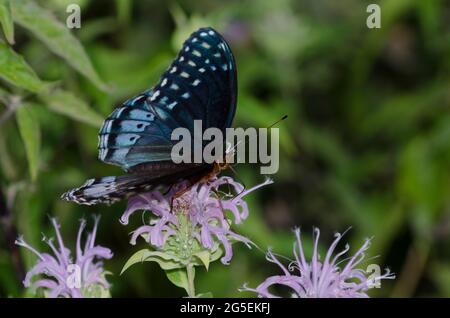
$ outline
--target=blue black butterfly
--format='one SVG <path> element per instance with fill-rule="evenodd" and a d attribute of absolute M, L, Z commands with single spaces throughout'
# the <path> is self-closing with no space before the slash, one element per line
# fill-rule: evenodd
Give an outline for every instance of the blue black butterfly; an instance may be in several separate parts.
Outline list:
<path fill-rule="evenodd" d="M 175 164 L 171 158 L 171 151 L 175 142 L 170 137 L 173 130 L 179 127 L 189 128 L 193 137 L 193 128 L 194 120 L 202 120 L 203 128 L 216 127 L 224 131 L 231 126 L 236 109 L 237 99 L 237 74 L 235 61 L 229 45 L 219 33 L 212 28 L 208 27 L 197 30 L 185 41 L 179 53 L 154 87 L 130 99 L 114 110 L 104 122 L 99 134 L 99 159 L 106 163 L 120 166 L 127 174 L 120 176 L 112 176 L 89 180 L 80 187 L 64 193 L 61 199 L 87 205 L 100 204 L 111 204 L 136 194 L 170 186 L 182 180 L 190 180 L 194 182 L 218 172 L 215 164 L 189 164 L 185 163 Z"/>

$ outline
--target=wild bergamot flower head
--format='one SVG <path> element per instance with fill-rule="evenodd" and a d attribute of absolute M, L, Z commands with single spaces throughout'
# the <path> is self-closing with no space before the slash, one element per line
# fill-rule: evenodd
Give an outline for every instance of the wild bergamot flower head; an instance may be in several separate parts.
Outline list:
<path fill-rule="evenodd" d="M 65 246 L 57 223 L 55 219 L 51 219 L 52 224 L 56 233 L 57 245 L 54 244 L 54 238 L 43 238 L 51 250 L 53 254 L 39 252 L 29 244 L 21 237 L 16 240 L 16 244 L 26 248 L 35 254 L 38 258 L 36 265 L 28 271 L 23 283 L 26 288 L 30 287 L 35 293 L 38 289 L 42 289 L 48 298 L 65 297 L 79 298 L 86 297 L 109 297 L 109 288 L 110 286 L 105 277 L 107 273 L 103 268 L 102 259 L 109 259 L 113 256 L 110 249 L 95 244 L 96 233 L 99 220 L 100 218 L 96 217 L 92 232 L 89 233 L 83 247 L 81 242 L 83 233 L 86 226 L 86 220 L 81 220 L 76 241 L 75 262 L 71 256 L 71 251 Z M 38 279 L 33 280 L 37 275 Z"/>
<path fill-rule="evenodd" d="M 260 187 L 272 183 L 268 180 L 261 184 L 247 190 L 240 184 L 229 177 L 221 177 L 211 180 L 207 183 L 198 183 L 190 187 L 183 183 L 173 186 L 166 194 L 156 191 L 138 195 L 129 199 L 127 208 L 121 218 L 121 224 L 128 224 L 130 216 L 137 211 L 151 211 L 152 215 L 149 222 L 136 229 L 132 234 L 130 243 L 134 245 L 140 236 L 150 244 L 152 249 L 135 254 L 134 261 L 128 262 L 127 267 L 137 262 L 146 260 L 157 261 L 163 269 L 170 269 L 178 267 L 185 267 L 189 264 L 202 265 L 221 258 L 222 264 L 228 264 L 233 256 L 232 243 L 238 241 L 250 246 L 251 242 L 248 238 L 238 234 L 231 229 L 232 224 L 239 224 L 248 217 L 249 211 L 246 203 L 243 199 L 244 196 Z M 232 189 L 231 193 L 223 193 L 222 187 Z M 226 218 L 226 212 L 231 212 L 232 218 Z M 180 189 L 186 189 L 179 197 Z"/>
<path fill-rule="evenodd" d="M 383 279 L 394 279 L 395 277 L 387 268 L 384 274 L 374 275 L 366 272 L 363 268 L 359 267 L 365 258 L 367 249 L 369 248 L 371 240 L 367 238 L 363 245 L 354 255 L 344 259 L 340 259 L 349 251 L 348 243 L 343 250 L 334 255 L 335 250 L 343 235 L 336 232 L 335 239 L 329 248 L 323 260 L 321 260 L 318 250 L 318 244 L 320 233 L 319 228 L 314 228 L 314 242 L 312 259 L 307 262 L 303 249 L 301 238 L 300 229 L 295 230 L 296 240 L 294 244 L 293 252 L 295 259 L 286 267 L 274 254 L 269 248 L 267 255 L 267 260 L 278 265 L 282 270 L 284 274 L 269 277 L 265 281 L 255 288 L 249 288 L 246 284 L 240 291 L 252 291 L 257 293 L 259 297 L 269 298 L 276 297 L 269 289 L 275 285 L 282 285 L 287 287 L 292 291 L 291 296 L 305 298 L 351 298 L 368 297 L 367 291 L 373 286 L 378 283 Z"/>

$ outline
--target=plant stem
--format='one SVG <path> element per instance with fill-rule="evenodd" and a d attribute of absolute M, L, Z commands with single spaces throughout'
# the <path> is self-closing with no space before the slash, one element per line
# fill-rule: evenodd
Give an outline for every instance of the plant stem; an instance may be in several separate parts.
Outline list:
<path fill-rule="evenodd" d="M 193 298 L 196 296 L 194 283 L 195 273 L 195 269 L 193 265 L 190 264 L 186 266 L 186 267 L 188 282 L 188 287 L 187 294 L 188 292 L 188 297 Z"/>

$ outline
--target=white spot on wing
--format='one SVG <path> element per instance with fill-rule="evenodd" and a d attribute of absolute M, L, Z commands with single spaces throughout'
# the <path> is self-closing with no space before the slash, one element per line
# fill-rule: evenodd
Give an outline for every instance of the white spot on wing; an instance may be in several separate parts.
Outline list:
<path fill-rule="evenodd" d="M 178 103 L 175 101 L 173 102 L 167 106 L 168 108 L 172 110 Z"/>
<path fill-rule="evenodd" d="M 150 99 L 150 101 L 153 101 L 160 95 L 160 91 L 158 89 L 152 96 Z"/>

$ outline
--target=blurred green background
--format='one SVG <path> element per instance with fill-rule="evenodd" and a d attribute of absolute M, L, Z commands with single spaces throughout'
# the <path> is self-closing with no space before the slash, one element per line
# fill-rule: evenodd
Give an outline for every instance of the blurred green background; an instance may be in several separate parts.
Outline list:
<path fill-rule="evenodd" d="M 273 178 L 275 183 L 248 196 L 251 217 L 235 231 L 250 237 L 264 250 L 271 245 L 278 254 L 292 256 L 293 226 L 301 226 L 306 244 L 310 247 L 312 226 L 320 227 L 323 250 L 332 242 L 334 232 L 353 227 L 346 237 L 354 252 L 366 237 L 374 237 L 370 254 L 379 258 L 366 261 L 390 267 L 397 275 L 397 280 L 384 282 L 381 289 L 371 291 L 372 296 L 399 297 L 450 296 L 450 2 L 442 0 L 387 0 L 383 1 L 333 0 L 224 1 L 36 0 L 0 0 L 0 22 L 4 30 L 0 44 L 0 185 L 2 196 L 0 239 L 0 297 L 26 296 L 21 283 L 21 265 L 29 269 L 36 260 L 28 251 L 18 250 L 11 244 L 18 232 L 40 250 L 46 250 L 40 235 L 53 235 L 48 216 L 56 216 L 61 223 L 66 243 L 74 244 L 79 219 L 97 213 L 102 215 L 97 243 L 112 248 L 116 256 L 105 265 L 111 271 L 112 295 L 116 297 L 184 296 L 183 290 L 172 286 L 158 266 L 146 262 L 119 276 L 119 272 L 127 258 L 146 244 L 128 245 L 129 233 L 138 223 L 124 227 L 117 222 L 126 204 L 88 207 L 60 201 L 60 194 L 92 177 L 121 174 L 120 169 L 100 162 L 97 158 L 97 133 L 103 119 L 123 101 L 152 86 L 174 57 L 183 40 L 199 26 L 212 26 L 228 39 L 237 61 L 239 89 L 238 107 L 234 125 L 265 127 L 287 113 L 290 118 L 280 125 L 280 170 Z M 231 266 L 213 263 L 208 272 L 199 269 L 196 280 L 198 292 L 210 291 L 216 296 L 254 296 L 236 291 L 245 282 L 254 287 L 267 276 L 279 273 L 275 265 L 267 263 L 262 252 L 236 244 Z M 81 8 L 81 29 L 68 30 L 65 25 L 67 4 L 78 3 Z M 240 165 L 236 170 L 249 187 L 263 180 L 257 165 Z M 381 6 L 381 29 L 367 29 L 367 4 L 376 2 Z"/>

